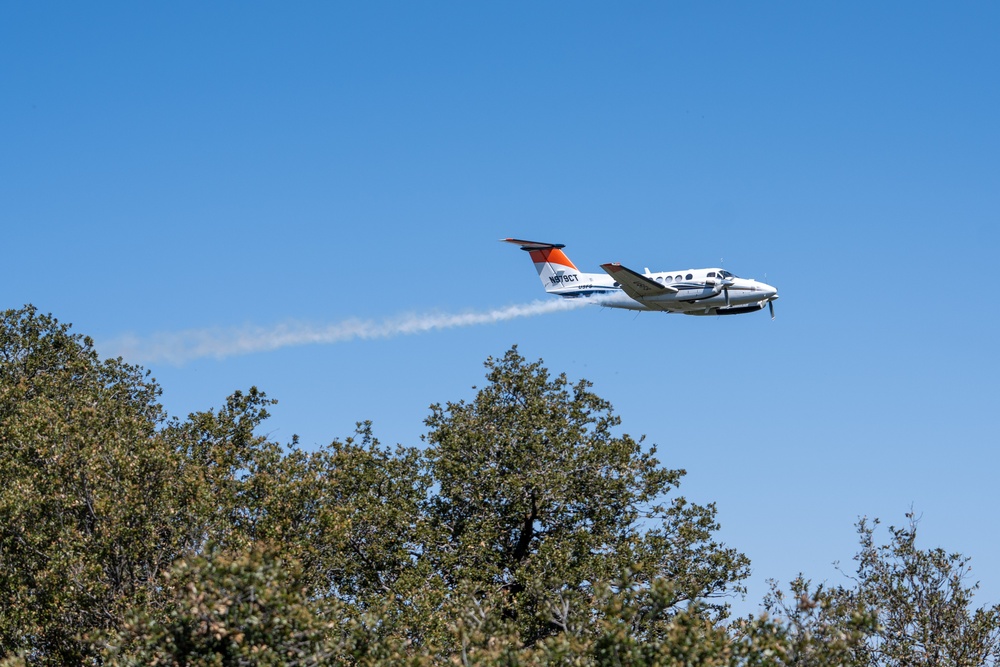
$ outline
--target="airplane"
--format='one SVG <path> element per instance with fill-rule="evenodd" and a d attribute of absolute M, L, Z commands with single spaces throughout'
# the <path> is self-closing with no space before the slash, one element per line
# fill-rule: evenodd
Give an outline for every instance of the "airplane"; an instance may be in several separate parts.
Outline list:
<path fill-rule="evenodd" d="M 617 263 L 601 264 L 605 274 L 580 272 L 563 251 L 565 245 L 506 238 L 500 241 L 517 245 L 529 254 L 547 293 L 569 298 L 593 298 L 595 303 L 608 307 L 644 311 L 657 311 L 690 315 L 734 315 L 759 311 L 767 305 L 774 320 L 774 302 L 778 297 L 776 287 L 754 280 L 741 278 L 721 268 L 710 268 L 651 273 L 648 268 L 641 274 Z"/>

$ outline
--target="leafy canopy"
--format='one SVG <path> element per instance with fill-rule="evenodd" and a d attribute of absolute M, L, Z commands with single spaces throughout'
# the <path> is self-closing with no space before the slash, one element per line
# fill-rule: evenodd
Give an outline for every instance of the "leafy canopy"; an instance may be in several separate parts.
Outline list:
<path fill-rule="evenodd" d="M 662 466 L 653 447 L 620 431 L 620 419 L 585 379 L 574 383 L 521 356 L 516 347 L 486 362 L 486 382 L 470 399 L 431 405 L 422 447 L 384 447 L 364 421 L 354 435 L 312 452 L 259 435 L 273 401 L 256 388 L 232 393 L 221 407 L 170 419 L 158 403 L 160 389 L 146 372 L 119 359 L 101 360 L 89 339 L 30 307 L 2 312 L 0 328 L 0 665 L 244 665 L 259 664 L 700 665 L 707 666 L 806 665 L 997 665 L 1000 654 L 1000 607 L 974 609 L 966 557 L 916 546 L 916 524 L 891 530 L 888 544 L 876 544 L 873 524 L 861 520 L 858 566 L 851 586 L 815 586 L 799 576 L 786 594 L 774 587 L 759 618 L 728 619 L 727 596 L 742 594 L 750 563 L 744 555 L 718 541 L 715 506 L 690 503 L 677 492 L 685 471 Z"/>

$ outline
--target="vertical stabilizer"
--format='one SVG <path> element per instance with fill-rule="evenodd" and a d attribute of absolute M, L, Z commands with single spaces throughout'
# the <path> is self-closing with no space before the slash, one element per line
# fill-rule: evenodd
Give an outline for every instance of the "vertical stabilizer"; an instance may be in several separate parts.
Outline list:
<path fill-rule="evenodd" d="M 501 241 L 519 245 L 521 249 L 528 252 L 543 284 L 547 292 L 558 293 L 579 286 L 582 274 L 562 250 L 565 246 L 561 244 L 555 244 L 527 241 L 516 239 L 508 238 Z"/>

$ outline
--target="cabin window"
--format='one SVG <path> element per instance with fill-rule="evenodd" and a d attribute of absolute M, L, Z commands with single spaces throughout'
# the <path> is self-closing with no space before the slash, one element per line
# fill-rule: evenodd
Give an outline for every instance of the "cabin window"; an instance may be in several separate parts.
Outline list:
<path fill-rule="evenodd" d="M 671 276 L 666 276 L 665 281 L 667 283 L 669 283 L 673 281 L 673 277 Z"/>
<path fill-rule="evenodd" d="M 663 278 L 659 276 L 658 276 L 654 279 L 658 282 L 661 283 L 663 282 Z"/>
<path fill-rule="evenodd" d="M 674 277 L 676 281 L 680 281 L 682 278 L 681 274 Z"/>
<path fill-rule="evenodd" d="M 716 275 L 714 271 L 713 272 L 709 272 L 707 275 L 708 278 L 714 278 Z"/>
<path fill-rule="evenodd" d="M 686 280 L 690 280 L 693 278 L 693 274 L 688 273 L 685 277 Z"/>

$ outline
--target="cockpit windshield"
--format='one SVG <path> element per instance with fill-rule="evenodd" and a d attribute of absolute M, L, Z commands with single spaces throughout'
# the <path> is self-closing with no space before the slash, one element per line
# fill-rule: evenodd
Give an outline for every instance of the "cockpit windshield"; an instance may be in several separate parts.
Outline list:
<path fill-rule="evenodd" d="M 719 276 L 723 278 L 728 278 L 733 279 L 739 277 L 737 276 L 736 276 L 730 272 L 725 270 L 720 270 L 718 273 Z"/>

